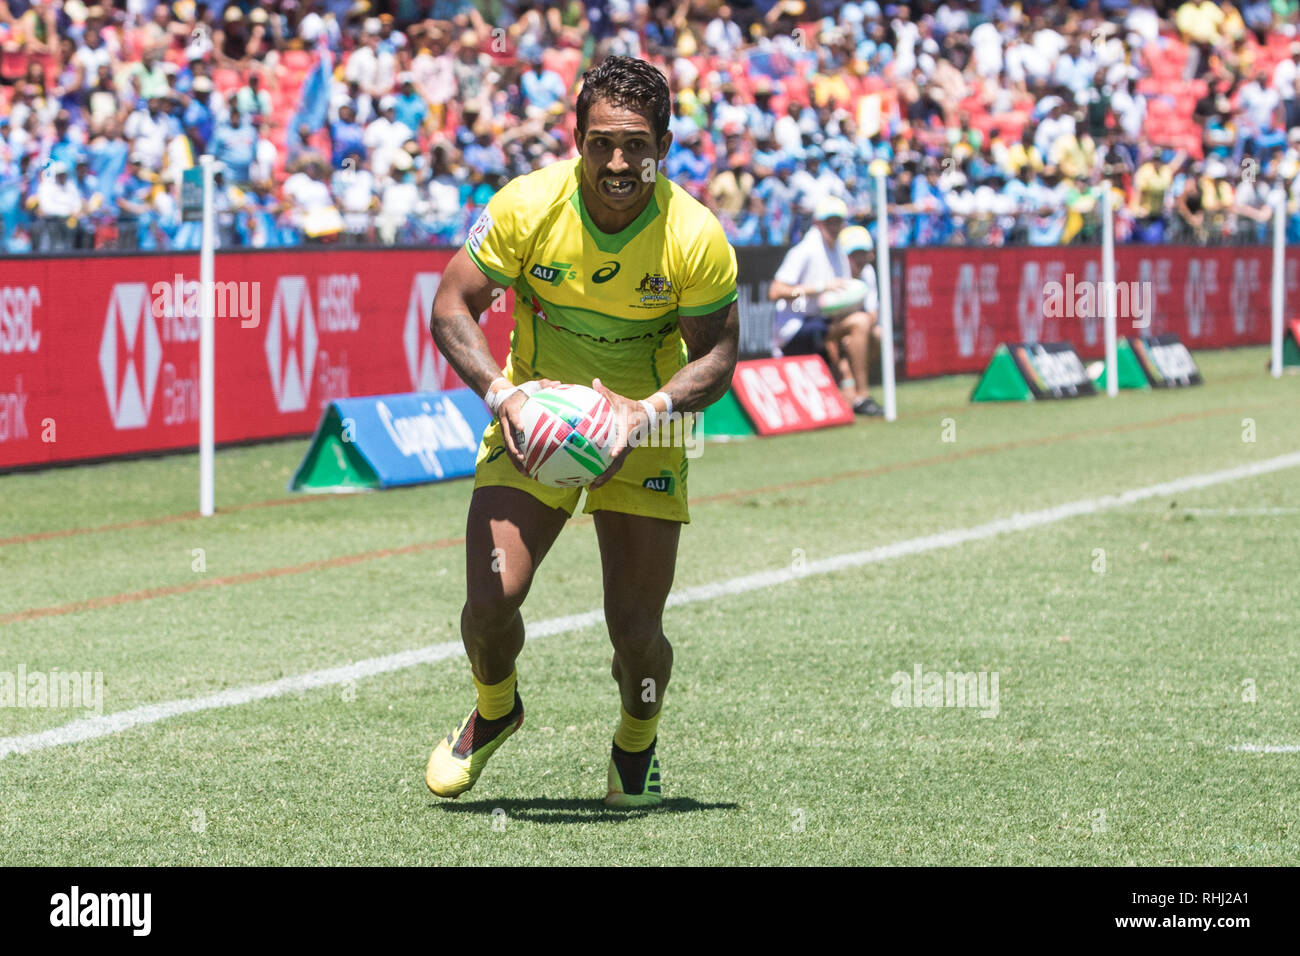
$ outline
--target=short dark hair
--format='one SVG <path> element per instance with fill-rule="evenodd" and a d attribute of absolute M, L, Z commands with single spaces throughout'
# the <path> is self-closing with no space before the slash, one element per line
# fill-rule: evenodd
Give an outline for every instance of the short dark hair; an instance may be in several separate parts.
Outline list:
<path fill-rule="evenodd" d="M 576 125 L 579 132 L 585 136 L 589 111 L 593 102 L 600 100 L 635 111 L 649 120 L 657 141 L 667 132 L 671 109 L 671 95 L 666 79 L 658 69 L 643 60 L 625 56 L 609 56 L 595 68 L 584 73 L 582 89 L 578 96 L 576 108 Z"/>

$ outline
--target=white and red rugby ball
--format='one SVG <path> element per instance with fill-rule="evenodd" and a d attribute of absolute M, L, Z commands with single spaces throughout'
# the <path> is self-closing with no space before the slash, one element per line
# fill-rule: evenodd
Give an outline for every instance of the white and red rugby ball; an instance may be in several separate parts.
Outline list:
<path fill-rule="evenodd" d="M 819 313 L 829 318 L 838 318 L 862 310 L 868 290 L 867 284 L 863 280 L 850 278 L 846 280 L 844 285 L 839 288 L 825 291 L 817 297 L 817 306 Z"/>
<path fill-rule="evenodd" d="M 539 390 L 524 403 L 521 412 L 523 439 L 520 449 L 527 474 L 543 484 L 554 487 L 580 487 L 588 485 L 609 467 L 617 437 L 616 417 L 612 405 L 605 397 L 587 386 L 561 384 Z"/>

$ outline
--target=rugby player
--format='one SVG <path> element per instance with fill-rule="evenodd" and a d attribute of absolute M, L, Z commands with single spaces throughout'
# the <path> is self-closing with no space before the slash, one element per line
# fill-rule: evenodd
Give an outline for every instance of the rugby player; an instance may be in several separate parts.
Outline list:
<path fill-rule="evenodd" d="M 489 757 L 522 723 L 524 713 L 515 664 L 526 637 L 520 610 L 540 563 L 577 505 L 581 489 L 548 488 L 525 475 L 516 433 L 532 383 L 589 383 L 609 400 L 625 425 L 611 465 L 588 489 L 584 511 L 593 515 L 601 556 L 605 612 L 621 706 L 608 767 L 606 805 L 649 808 L 663 801 L 656 732 L 674 655 L 662 628 L 662 614 L 673 579 L 680 527 L 688 522 L 687 463 L 683 443 L 628 443 L 666 416 L 703 410 L 727 392 L 738 348 L 736 257 L 714 215 L 657 171 L 669 148 L 670 91 L 662 73 L 642 60 L 614 55 L 584 75 L 576 106 L 576 157 L 514 179 L 494 196 L 441 277 L 429 324 L 437 346 L 466 384 L 484 396 L 495 416 L 480 445 L 466 531 L 467 593 L 460 626 L 477 693 L 476 707 L 432 752 L 425 780 L 435 795 L 454 798 L 473 787 Z M 497 367 L 476 318 L 513 287 L 515 328 L 505 369 Z"/>

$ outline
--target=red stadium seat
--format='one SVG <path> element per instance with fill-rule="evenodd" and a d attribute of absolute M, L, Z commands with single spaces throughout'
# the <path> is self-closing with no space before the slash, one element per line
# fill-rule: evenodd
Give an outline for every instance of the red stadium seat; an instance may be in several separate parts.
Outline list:
<path fill-rule="evenodd" d="M 226 96 L 243 85 L 243 78 L 239 71 L 228 68 L 218 68 L 213 70 L 212 79 L 216 91 Z"/>
<path fill-rule="evenodd" d="M 281 55 L 280 60 L 281 68 L 287 73 L 305 74 L 311 67 L 315 61 L 312 53 L 305 50 L 291 50 L 284 51 Z"/>

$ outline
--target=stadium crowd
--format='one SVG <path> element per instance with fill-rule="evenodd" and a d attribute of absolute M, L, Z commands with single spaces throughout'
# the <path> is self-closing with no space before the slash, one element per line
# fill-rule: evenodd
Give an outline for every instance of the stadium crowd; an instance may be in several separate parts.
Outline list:
<path fill-rule="evenodd" d="M 664 69 L 675 97 L 666 174 L 717 212 L 734 244 L 791 244 L 806 232 L 821 201 L 838 197 L 860 223 L 874 215 L 873 161 L 888 163 L 892 244 L 1095 242 L 1102 189 L 1113 189 L 1118 241 L 1261 242 L 1276 202 L 1286 203 L 1290 238 L 1300 238 L 1300 0 L 1256 0 L 1240 4 L 1074 0 L 1068 3 L 936 0 L 899 3 L 798 0 L 560 0 L 552 4 L 520 0 L 175 0 L 126 0 L 89 6 L 84 0 L 0 0 L 0 241 L 7 252 L 103 248 L 196 248 L 199 226 L 181 217 L 180 179 L 207 152 L 221 162 L 216 184 L 219 242 L 226 246 L 274 246 L 324 242 L 460 244 L 481 207 L 507 179 L 573 154 L 575 88 L 585 67 L 609 53 L 642 56 Z"/>

